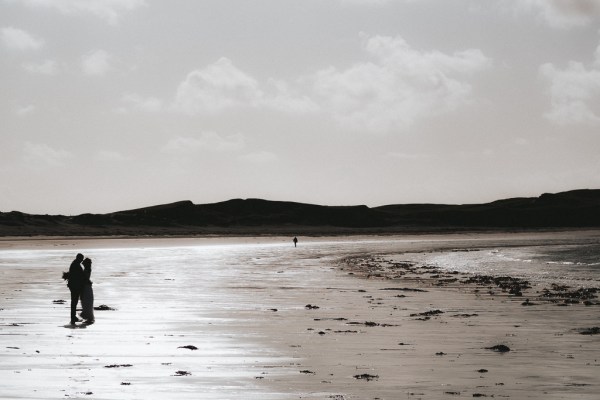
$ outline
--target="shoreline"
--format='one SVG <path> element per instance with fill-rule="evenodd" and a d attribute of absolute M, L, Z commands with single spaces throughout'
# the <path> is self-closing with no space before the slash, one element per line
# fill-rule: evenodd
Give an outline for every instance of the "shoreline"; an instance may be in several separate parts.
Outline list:
<path fill-rule="evenodd" d="M 374 279 L 396 283 L 405 283 L 413 289 L 442 288 L 469 293 L 480 298 L 486 296 L 492 298 L 496 297 L 513 302 L 518 302 L 522 306 L 530 307 L 542 305 L 555 305 L 561 307 L 571 306 L 600 307 L 600 287 L 575 287 L 553 282 L 548 282 L 544 285 L 532 283 L 525 279 L 504 274 L 489 275 L 449 271 L 435 266 L 409 261 L 397 261 L 406 259 L 403 254 L 386 258 L 381 256 L 352 256 L 341 260 L 342 270 L 348 270 L 349 275 L 354 275 L 361 279 Z"/>
<path fill-rule="evenodd" d="M 132 232 L 117 231 L 113 233 L 103 231 L 97 232 L 88 232 L 84 231 L 71 233 L 37 232 L 24 234 L 4 233 L 0 230 L 0 241 L 57 240 L 109 239 L 174 239 L 197 238 L 259 238 L 303 236 L 309 238 L 336 237 L 345 236 L 349 237 L 376 236 L 386 237 L 395 236 L 421 236 L 467 234 L 516 234 L 600 232 L 600 227 L 468 227 L 446 226 L 402 226 L 386 228 L 351 228 L 329 227 L 311 227 L 301 226 L 293 227 L 271 226 L 262 226 L 260 227 L 212 229 L 170 230 L 140 232 L 140 229 L 133 228 Z"/>
<path fill-rule="evenodd" d="M 0 236 L 0 250 L 11 247 L 16 248 L 41 248 L 44 243 L 53 245 L 47 247 L 55 247 L 53 243 L 80 245 L 95 243 L 118 242 L 123 241 L 129 243 L 139 242 L 149 246 L 155 243 L 174 241 L 196 244 L 200 241 L 219 243 L 251 242 L 258 243 L 274 241 L 281 242 L 291 241 L 294 236 L 299 236 L 301 240 L 300 245 L 304 242 L 316 242 L 314 241 L 349 239 L 353 240 L 378 239 L 384 240 L 392 238 L 413 239 L 443 239 L 454 238 L 458 240 L 471 237 L 476 238 L 486 237 L 491 238 L 505 236 L 512 242 L 520 237 L 528 238 L 534 236 L 542 239 L 546 237 L 553 240 L 558 234 L 564 236 L 561 240 L 567 241 L 582 235 L 591 238 L 600 238 L 600 228 L 548 228 L 547 229 L 515 230 L 506 229 L 488 230 L 451 230 L 447 232 L 438 232 L 434 231 L 369 233 L 361 232 L 349 233 L 314 233 L 305 235 L 271 233 L 259 234 L 249 234 L 232 233 L 228 234 L 168 235 L 107 235 L 103 236 L 89 235 L 49 235 L 27 236 Z"/>

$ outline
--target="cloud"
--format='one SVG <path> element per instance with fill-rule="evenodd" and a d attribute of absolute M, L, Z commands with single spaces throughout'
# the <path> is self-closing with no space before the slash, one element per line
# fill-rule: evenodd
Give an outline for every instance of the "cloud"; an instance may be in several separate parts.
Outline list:
<path fill-rule="evenodd" d="M 66 161 L 72 158 L 72 154 L 65 150 L 53 148 L 45 144 L 39 143 L 25 142 L 23 148 L 23 159 L 30 167 L 35 168 L 55 167 L 64 165 Z"/>
<path fill-rule="evenodd" d="M 155 97 L 143 97 L 137 94 L 131 93 L 127 93 L 122 96 L 122 101 L 126 106 L 118 109 L 119 112 L 126 113 L 130 111 L 148 112 L 151 113 L 162 111 L 163 107 L 163 101 Z"/>
<path fill-rule="evenodd" d="M 510 0 L 509 2 L 515 11 L 520 14 L 525 13 L 533 13 L 542 21 L 552 27 L 556 28 L 567 29 L 575 27 L 579 27 L 587 25 L 600 16 L 600 3 L 596 0 Z"/>
<path fill-rule="evenodd" d="M 266 85 L 261 85 L 257 79 L 238 68 L 227 58 L 223 57 L 214 63 L 204 68 L 195 70 L 189 73 L 184 81 L 178 86 L 174 105 L 175 110 L 189 114 L 216 114 L 235 107 L 258 108 L 266 108 L 291 113 L 301 113 L 314 111 L 317 107 L 307 96 L 297 95 L 285 82 L 272 79 L 268 81 Z"/>
<path fill-rule="evenodd" d="M 24 117 L 35 112 L 36 108 L 34 105 L 28 105 L 19 107 L 15 110 L 15 114 L 20 117 Z"/>
<path fill-rule="evenodd" d="M 422 0 L 339 0 L 341 4 L 346 5 L 356 5 L 377 6 L 381 6 L 386 5 L 392 3 L 416 3 Z"/>
<path fill-rule="evenodd" d="M 373 61 L 359 63 L 349 68 L 342 70 L 332 67 L 319 71 L 314 78 L 314 89 L 322 106 L 330 111 L 337 122 L 345 128 L 354 129 L 365 129 L 369 131 L 389 131 L 393 129 L 407 129 L 420 118 L 443 113 L 453 110 L 467 102 L 471 91 L 471 86 L 465 78 L 488 67 L 492 63 L 480 50 L 472 49 L 448 54 L 435 50 L 427 52 L 414 49 L 401 37 L 375 36 L 369 37 L 363 34 L 365 51 Z"/>
<path fill-rule="evenodd" d="M 82 57 L 81 61 L 82 69 L 85 75 L 94 76 L 102 76 L 109 72 L 111 68 L 110 61 L 112 57 L 109 53 L 103 50 L 95 50 Z"/>
<path fill-rule="evenodd" d="M 241 160 L 254 164 L 268 164 L 276 161 L 280 158 L 276 154 L 266 151 L 260 151 L 252 153 L 246 154 L 240 157 Z"/>
<path fill-rule="evenodd" d="M 188 114 L 194 114 L 199 112 L 213 114 L 232 107 L 241 105 L 254 106 L 259 102 L 263 95 L 258 83 L 254 78 L 234 66 L 230 60 L 223 57 L 216 62 L 202 69 L 195 70 L 189 73 L 186 78 L 178 87 L 176 97 L 176 108 Z"/>
<path fill-rule="evenodd" d="M 303 114 L 315 112 L 319 110 L 319 105 L 314 102 L 308 95 L 298 93 L 298 89 L 294 89 L 287 83 L 281 80 L 269 79 L 267 87 L 267 93 L 261 100 L 260 104 L 264 107 L 291 114 Z"/>
<path fill-rule="evenodd" d="M 118 23 L 123 14 L 127 12 L 132 11 L 146 4 L 145 0 L 52 0 L 9 0 L 10 3 L 17 4 L 23 4 L 33 8 L 48 8 L 56 10 L 65 15 L 93 15 L 100 18 L 113 25 Z"/>
<path fill-rule="evenodd" d="M 98 150 L 95 155 L 95 159 L 102 162 L 107 162 L 111 163 L 116 162 L 120 162 L 128 160 L 130 158 L 120 153 L 115 151 L 107 150 Z"/>
<path fill-rule="evenodd" d="M 468 81 L 470 76 L 490 66 L 492 61 L 479 50 L 469 49 L 449 54 L 438 51 L 420 51 L 409 46 L 401 37 L 371 36 L 363 35 L 364 50 L 371 60 L 358 63 L 347 69 L 329 67 L 290 83 L 280 80 L 270 79 L 263 85 L 250 74 L 238 68 L 226 57 L 206 67 L 192 71 L 178 87 L 172 109 L 191 115 L 198 114 L 217 114 L 233 108 L 267 109 L 293 114 L 324 113 L 330 116 L 344 128 L 384 132 L 392 130 L 409 128 L 420 118 L 452 111 L 470 100 L 471 86 Z"/>
<path fill-rule="evenodd" d="M 163 148 L 163 152 L 174 154 L 188 154 L 195 153 L 199 151 L 224 152 L 237 151 L 241 149 L 245 146 L 245 141 L 244 136 L 240 133 L 223 137 L 214 132 L 203 132 L 198 136 L 179 136 L 170 140 Z"/>
<path fill-rule="evenodd" d="M 29 33 L 23 30 L 16 28 L 10 27 L 6 27 L 1 30 L 2 39 L 6 47 L 12 50 L 24 51 L 31 50 L 36 50 L 42 47 L 45 41 L 35 37 Z"/>
<path fill-rule="evenodd" d="M 563 70 L 550 63 L 545 64 L 540 67 L 540 75 L 550 83 L 551 110 L 545 114 L 546 118 L 555 123 L 560 125 L 577 124 L 581 123 L 588 124 L 596 124 L 600 122 L 600 60 L 597 60 L 596 64 L 588 69 L 580 62 L 571 61 Z"/>
<path fill-rule="evenodd" d="M 23 64 L 23 68 L 28 72 L 33 74 L 46 75 L 50 76 L 52 75 L 56 75 L 58 71 L 58 66 L 56 61 L 48 59 L 40 63 L 29 63 Z"/>
<path fill-rule="evenodd" d="M 528 139 L 520 137 L 519 137 L 515 139 L 514 142 L 517 146 L 527 146 L 531 143 L 530 142 Z"/>
<path fill-rule="evenodd" d="M 563 70 L 551 63 L 543 64 L 539 70 L 540 74 L 549 84 L 549 92 L 551 99 L 551 110 L 545 114 L 546 118 L 559 125 L 578 124 L 596 124 L 600 122 L 600 45 L 595 49 L 594 60 L 587 68 L 582 62 L 570 61 Z"/>
<path fill-rule="evenodd" d="M 393 1 L 394 0 L 340 0 L 340 3 L 346 5 L 384 5 L 389 3 Z"/>
<path fill-rule="evenodd" d="M 416 161 L 426 159 L 432 157 L 428 154 L 418 153 L 395 152 L 390 152 L 386 154 L 385 153 L 385 157 L 390 159 L 406 161 Z"/>

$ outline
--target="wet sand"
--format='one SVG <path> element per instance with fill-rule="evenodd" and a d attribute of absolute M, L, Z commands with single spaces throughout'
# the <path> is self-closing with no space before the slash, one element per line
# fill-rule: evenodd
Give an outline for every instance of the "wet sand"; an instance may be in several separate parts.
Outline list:
<path fill-rule="evenodd" d="M 441 273 L 425 266 L 408 263 L 398 253 L 439 248 L 467 248 L 471 246 L 505 246 L 553 241 L 597 240 L 598 232 L 527 235 L 472 235 L 371 238 L 323 238 L 300 242 L 296 249 L 288 238 L 209 240 L 80 241 L 2 242 L 0 265 L 0 398 L 181 399 L 436 399 L 486 397 L 524 399 L 597 399 L 600 391 L 600 334 L 581 334 L 600 325 L 599 299 L 592 299 L 589 304 L 539 300 L 539 288 L 524 289 L 520 297 L 489 282 L 475 281 L 465 283 L 467 276 Z M 105 304 L 115 310 L 96 311 L 96 324 L 68 326 L 68 290 L 59 277 L 78 250 L 93 258 L 96 305 Z M 511 351 L 493 351 L 501 344 Z M 527 297 L 534 305 L 523 305 Z"/>

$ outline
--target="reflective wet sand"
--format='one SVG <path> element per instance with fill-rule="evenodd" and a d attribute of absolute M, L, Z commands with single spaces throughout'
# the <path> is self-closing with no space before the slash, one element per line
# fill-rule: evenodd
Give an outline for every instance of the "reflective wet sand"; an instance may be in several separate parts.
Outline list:
<path fill-rule="evenodd" d="M 427 279 L 397 280 L 360 277 L 339 265 L 341 257 L 366 254 L 390 254 L 485 245 L 505 246 L 519 242 L 535 243 L 552 241 L 597 240 L 597 233 L 585 233 L 574 238 L 572 233 L 531 236 L 485 235 L 301 239 L 296 249 L 289 238 L 54 241 L 1 242 L 0 263 L 0 398 L 187 399 L 420 399 L 489 397 L 523 399 L 596 399 L 600 388 L 600 335 L 580 335 L 578 329 L 600 326 L 599 306 L 574 305 L 566 308 L 546 303 L 535 307 L 521 307 L 522 300 L 503 295 L 484 296 L 462 287 L 433 287 Z M 95 305 L 108 305 L 113 311 L 96 311 L 96 324 L 69 326 L 68 289 L 59 277 L 79 251 L 94 260 Z M 433 310 L 444 312 L 425 321 L 411 315 Z M 512 349 L 503 355 L 485 348 L 501 343 Z M 422 291 L 386 290 L 392 288 L 426 290 Z"/>

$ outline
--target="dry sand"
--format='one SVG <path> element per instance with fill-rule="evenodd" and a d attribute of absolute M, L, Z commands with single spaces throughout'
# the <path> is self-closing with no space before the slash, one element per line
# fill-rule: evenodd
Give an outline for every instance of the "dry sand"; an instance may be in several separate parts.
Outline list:
<path fill-rule="evenodd" d="M 462 235 L 447 242 L 448 237 L 402 238 L 391 247 L 364 239 L 302 241 L 296 250 L 276 239 L 246 240 L 240 245 L 207 243 L 196 240 L 152 242 L 86 241 L 2 242 L 0 274 L 0 398 L 181 399 L 445 399 L 483 397 L 522 399 L 600 399 L 600 335 L 582 335 L 581 330 L 600 326 L 600 305 L 538 303 L 534 306 L 523 306 L 524 297 L 511 296 L 487 285 L 451 283 L 437 287 L 443 277 L 433 278 L 431 270 L 401 266 L 393 256 L 373 256 L 366 254 L 435 247 L 467 247 L 477 243 L 501 245 L 526 241 L 571 240 L 573 233 L 539 235 L 534 237 Z M 53 300 L 68 300 L 68 289 L 56 279 L 79 248 L 94 256 L 96 305 L 107 304 L 117 310 L 97 312 L 95 325 L 68 326 L 68 304 L 54 304 Z M 134 258 L 149 257 L 124 269 L 114 259 L 123 256 Z M 503 354 L 487 348 L 500 344 L 511 349 Z M 200 268 L 205 264 L 220 274 L 213 276 Z M 162 264 L 148 261 L 159 255 L 164 258 Z M 193 259 L 193 269 L 179 261 Z M 583 233 L 595 241 L 598 232 Z M 353 257 L 340 264 L 339 260 L 348 253 Z M 30 257 L 45 266 L 31 265 Z"/>

